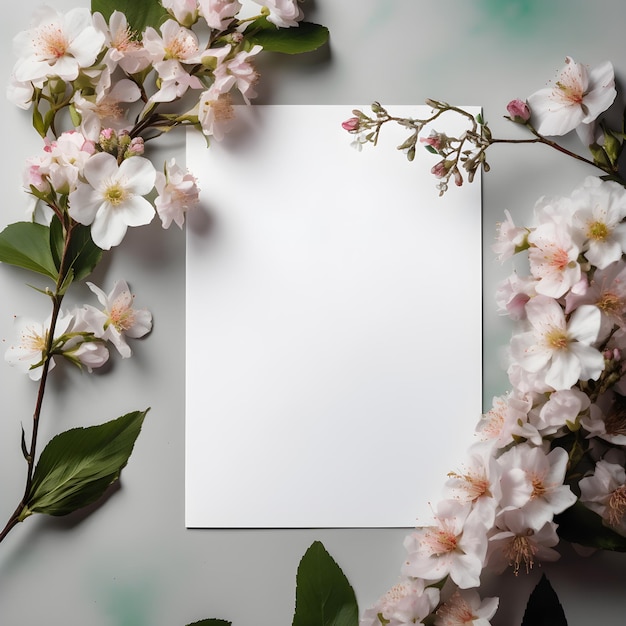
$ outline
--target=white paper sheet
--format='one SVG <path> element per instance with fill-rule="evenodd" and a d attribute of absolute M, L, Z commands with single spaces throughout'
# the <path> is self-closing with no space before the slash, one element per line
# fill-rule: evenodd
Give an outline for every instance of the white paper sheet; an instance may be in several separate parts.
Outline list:
<path fill-rule="evenodd" d="M 391 125 L 383 130 L 379 146 L 356 151 L 340 124 L 350 113 L 350 106 L 294 106 L 257 106 L 238 110 L 238 131 L 208 148 L 199 133 L 188 134 L 187 166 L 199 179 L 203 208 L 189 219 L 187 251 L 186 527 L 411 527 L 431 514 L 427 503 L 438 500 L 447 472 L 460 469 L 481 411 L 481 182 L 453 188 L 441 199 L 429 170 L 438 158 L 420 149 L 413 164 L 395 149 L 407 133 Z M 395 113 L 420 117 L 426 107 L 392 107 Z M 436 129 L 453 133 L 459 126 L 453 117 Z"/>

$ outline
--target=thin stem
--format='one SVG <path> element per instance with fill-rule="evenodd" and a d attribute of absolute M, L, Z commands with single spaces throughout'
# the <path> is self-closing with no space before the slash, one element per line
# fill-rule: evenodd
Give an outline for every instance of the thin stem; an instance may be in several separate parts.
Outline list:
<path fill-rule="evenodd" d="M 13 528 L 29 514 L 26 510 L 32 485 L 35 466 L 39 428 L 46 386 L 51 363 L 55 331 L 62 304 L 63 296 L 61 290 L 68 270 L 67 266 L 67 256 L 72 233 L 72 224 L 67 224 L 63 251 L 55 291 L 51 296 L 52 302 L 52 309 L 50 326 L 47 332 L 45 347 L 45 357 L 42 366 L 42 374 L 39 385 L 33 416 L 31 439 L 26 457 L 27 465 L 27 472 L 23 497 L 3 529 L 0 533 L 0 543 Z"/>

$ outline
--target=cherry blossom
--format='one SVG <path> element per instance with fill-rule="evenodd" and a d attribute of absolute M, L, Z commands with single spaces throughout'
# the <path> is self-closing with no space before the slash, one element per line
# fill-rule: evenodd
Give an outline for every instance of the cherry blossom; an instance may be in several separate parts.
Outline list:
<path fill-rule="evenodd" d="M 131 357 L 132 351 L 125 338 L 140 338 L 149 333 L 152 327 L 152 314 L 145 309 L 134 309 L 133 304 L 134 297 L 125 281 L 117 281 L 109 294 L 92 283 L 86 283 L 91 290 L 97 297 L 103 309 L 98 309 L 90 305 L 85 305 L 85 311 L 84 318 L 89 327 L 94 329 L 95 335 L 107 341 L 111 341 L 123 358 Z"/>
<path fill-rule="evenodd" d="M 528 254 L 531 274 L 538 280 L 534 288 L 538 294 L 559 298 L 580 280 L 582 273 L 578 258 L 580 251 L 580 246 L 575 234 L 555 222 L 548 222 L 538 226 L 535 230 L 528 235 L 528 241 L 531 245 Z"/>
<path fill-rule="evenodd" d="M 604 523 L 620 534 L 626 536 L 626 471 L 624 467 L 624 459 L 621 458 L 619 463 L 604 459 L 597 462 L 593 474 L 580 480 L 579 484 L 581 492 L 580 501 L 603 518 Z"/>
<path fill-rule="evenodd" d="M 19 33 L 14 39 L 14 48 L 18 57 L 13 73 L 16 81 L 21 82 L 30 81 L 40 88 L 48 76 L 55 76 L 67 81 L 76 80 L 81 69 L 91 66 L 100 52 L 105 41 L 104 35 L 94 27 L 90 11 L 85 8 L 76 8 L 62 14 L 51 8 L 44 6 L 35 12 L 31 29 Z"/>
<path fill-rule="evenodd" d="M 568 453 L 562 448 L 555 448 L 546 454 L 542 448 L 525 443 L 514 446 L 499 457 L 498 462 L 502 468 L 500 483 L 502 494 L 500 502 L 503 511 L 518 509 L 523 513 L 525 524 L 534 530 L 538 530 L 555 515 L 562 512 L 574 504 L 576 496 L 564 482 L 568 459 Z"/>
<path fill-rule="evenodd" d="M 542 135 L 555 136 L 563 135 L 583 124 L 591 123 L 612 104 L 616 96 L 613 65 L 608 61 L 588 71 L 585 65 L 577 63 L 569 56 L 565 59 L 565 65 L 561 70 L 553 87 L 547 87 L 536 92 L 527 99 L 531 112 L 531 122 L 536 130 Z"/>
<path fill-rule="evenodd" d="M 435 524 L 419 528 L 404 541 L 409 556 L 402 570 L 405 575 L 436 581 L 448 576 L 462 589 L 478 586 L 486 550 L 486 528 L 480 516 L 472 515 L 472 505 L 449 499 L 438 502 L 435 512 Z"/>
<path fill-rule="evenodd" d="M 517 575 L 522 569 L 528 574 L 536 563 L 549 562 L 558 560 L 561 555 L 553 548 L 560 542 L 556 531 L 557 525 L 552 521 L 547 521 L 539 530 L 529 527 L 522 511 L 518 510 L 512 510 L 502 513 L 498 518 L 489 539 L 487 558 L 487 568 L 495 573 L 502 573 L 510 566 Z"/>
<path fill-rule="evenodd" d="M 521 367 L 531 373 L 542 373 L 546 384 L 557 390 L 569 389 L 579 380 L 598 379 L 604 368 L 604 357 L 592 344 L 596 341 L 600 327 L 601 319 L 599 308 L 591 305 L 584 305 L 578 308 L 567 322 L 562 308 L 554 299 L 539 295 L 526 304 L 527 316 L 532 330 L 515 335 L 511 341 L 511 354 Z"/>
<path fill-rule="evenodd" d="M 268 20 L 280 28 L 296 27 L 303 16 L 302 10 L 298 5 L 300 0 L 254 0 L 254 2 L 263 6 L 269 11 Z"/>
<path fill-rule="evenodd" d="M 110 74 L 118 65 L 126 72 L 132 75 L 146 68 L 150 63 L 150 55 L 139 40 L 134 37 L 124 13 L 116 10 L 111 13 L 108 25 L 101 13 L 94 13 L 93 18 L 94 25 L 105 37 L 106 51 L 103 62 L 108 69 Z"/>
<path fill-rule="evenodd" d="M 365 611 L 360 621 L 360 626 L 380 626 L 381 622 L 378 615 L 382 616 L 388 626 L 415 625 L 424 624 L 424 620 L 429 616 L 436 607 L 439 601 L 439 590 L 433 587 L 425 588 L 423 580 L 406 578 L 393 587 L 372 607 Z"/>
<path fill-rule="evenodd" d="M 599 269 L 603 269 L 622 258 L 622 253 L 626 251 L 626 225 L 623 221 L 626 216 L 626 191 L 622 185 L 611 181 L 603 181 L 596 177 L 588 177 L 582 186 L 572 193 L 572 201 L 578 207 L 573 214 L 573 224 L 580 229 L 586 238 L 586 243 L 583 248 L 586 259 Z"/>
<path fill-rule="evenodd" d="M 90 225 L 94 243 L 105 250 L 121 243 L 128 228 L 148 224 L 154 216 L 155 210 L 148 200 L 143 197 L 153 189 L 156 176 L 155 169 L 149 160 L 138 156 L 126 159 L 118 166 L 116 157 L 102 152 L 94 155 L 85 164 L 83 172 L 86 182 L 79 182 L 76 190 L 69 194 L 69 214 L 81 224 Z"/>
<path fill-rule="evenodd" d="M 235 15 L 238 13 L 242 6 L 238 0 L 198 0 L 200 13 L 204 18 L 210 28 L 220 30 L 225 29 L 233 20 Z"/>
<path fill-rule="evenodd" d="M 165 173 L 157 172 L 155 184 L 158 195 L 155 201 L 155 206 L 162 223 L 163 228 L 169 228 L 173 220 L 181 229 L 184 222 L 186 212 L 197 205 L 199 201 L 199 192 L 195 177 L 181 168 L 171 159 L 165 166 Z"/>
<path fill-rule="evenodd" d="M 162 6 L 182 25 L 188 28 L 196 22 L 198 18 L 198 4 L 197 0 L 161 0 Z"/>
<path fill-rule="evenodd" d="M 482 600 L 477 591 L 472 589 L 468 590 L 456 590 L 436 611 L 436 615 L 435 626 L 490 626 L 489 620 L 494 616 L 497 610 L 499 602 L 498 598 L 493 597 Z"/>

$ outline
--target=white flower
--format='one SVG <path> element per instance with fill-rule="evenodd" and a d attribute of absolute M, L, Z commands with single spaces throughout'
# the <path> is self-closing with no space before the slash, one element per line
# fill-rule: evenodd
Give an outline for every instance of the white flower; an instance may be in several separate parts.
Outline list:
<path fill-rule="evenodd" d="M 93 15 L 94 26 L 104 35 L 107 49 L 103 61 L 111 74 L 118 65 L 129 74 L 134 74 L 146 68 L 150 63 L 150 55 L 139 41 L 134 38 L 127 21 L 126 15 L 122 12 L 117 10 L 112 12 L 108 25 L 100 12 Z"/>
<path fill-rule="evenodd" d="M 512 447 L 498 458 L 498 462 L 501 467 L 500 485 L 502 492 L 500 503 L 503 511 L 516 509 L 521 511 L 526 526 L 536 531 L 540 530 L 546 522 L 552 520 L 553 516 L 562 512 L 574 504 L 577 498 L 564 482 L 568 459 L 567 451 L 558 447 L 546 454 L 542 448 L 523 443 Z"/>
<path fill-rule="evenodd" d="M 621 259 L 622 253 L 626 251 L 626 224 L 622 222 L 626 216 L 626 191 L 623 186 L 612 181 L 603 181 L 596 177 L 588 177 L 585 181 L 583 186 L 574 191 L 571 196 L 575 206 L 579 206 L 573 216 L 573 224 L 579 228 L 586 238 L 585 255 L 589 262 L 600 269 L 604 269 L 612 263 Z"/>
<path fill-rule="evenodd" d="M 505 211 L 506 220 L 498 225 L 497 242 L 492 246 L 492 250 L 496 253 L 498 260 L 503 261 L 512 257 L 524 245 L 528 230 L 522 227 L 516 227 L 509 212 Z"/>
<path fill-rule="evenodd" d="M 219 89 L 218 85 L 214 83 L 209 89 L 202 93 L 194 110 L 195 110 L 204 135 L 211 136 L 219 142 L 224 137 L 234 116 L 234 110 L 232 105 L 232 101 L 228 93 L 224 93 Z"/>
<path fill-rule="evenodd" d="M 604 523 L 622 535 L 626 536 L 626 472 L 622 464 L 613 463 L 603 459 L 597 462 L 593 475 L 580 480 L 579 484 L 581 492 L 580 501 L 603 518 Z"/>
<path fill-rule="evenodd" d="M 493 597 L 482 600 L 476 590 L 456 590 L 448 600 L 447 600 L 437 609 L 436 614 L 435 626 L 490 626 L 489 620 L 494 616 L 497 610 L 499 602 L 498 598 Z"/>
<path fill-rule="evenodd" d="M 134 82 L 128 79 L 121 79 L 113 84 L 110 90 L 102 91 L 94 96 L 84 97 L 80 91 L 74 95 L 73 103 L 81 119 L 80 130 L 86 137 L 93 141 L 97 141 L 102 128 L 111 128 L 117 131 L 128 130 L 130 126 L 124 116 L 124 111 L 120 103 L 129 103 L 136 102 L 141 96 L 140 90 Z"/>
<path fill-rule="evenodd" d="M 158 67 L 159 62 L 172 59 L 186 64 L 198 63 L 200 59 L 200 52 L 198 38 L 192 30 L 182 27 L 177 21 L 169 19 L 160 28 L 161 35 L 152 26 L 146 29 L 143 36 L 143 45 L 150 55 L 152 60 Z"/>
<path fill-rule="evenodd" d="M 519 510 L 511 510 L 501 514 L 497 521 L 497 525 L 489 539 L 487 562 L 488 569 L 496 573 L 501 573 L 508 567 L 512 567 L 515 574 L 523 567 L 528 574 L 536 562 L 557 561 L 560 555 L 554 548 L 559 541 L 555 523 L 551 521 L 547 522 L 538 530 L 528 527 L 523 512 Z"/>
<path fill-rule="evenodd" d="M 565 294 L 570 288 L 580 280 L 582 272 L 578 259 L 580 248 L 579 244 L 574 235 L 564 225 L 553 222 L 547 222 L 540 225 L 528 235 L 528 241 L 531 245 L 528 255 L 531 273 L 537 280 L 535 291 L 539 294 L 558 298 Z"/>
<path fill-rule="evenodd" d="M 126 159 L 118 166 L 116 158 L 107 153 L 96 153 L 85 164 L 83 173 L 87 182 L 78 184 L 78 188 L 69 195 L 69 212 L 72 218 L 84 225 L 91 225 L 91 232 L 94 243 L 105 250 L 120 244 L 128 228 L 148 224 L 152 219 L 155 212 L 153 207 L 143 196 L 153 189 L 156 176 L 155 170 L 150 160 L 137 156 Z"/>
<path fill-rule="evenodd" d="M 14 48 L 19 58 L 15 66 L 14 75 L 18 82 L 31 81 L 41 87 L 48 76 L 56 76 L 66 81 L 76 80 L 81 69 L 91 66 L 100 52 L 105 40 L 104 35 L 94 28 L 90 10 L 81 8 L 72 9 L 64 15 L 49 7 L 41 7 L 34 15 L 32 28 L 17 35 L 14 39 Z"/>
<path fill-rule="evenodd" d="M 42 377 L 42 367 L 45 359 L 49 333 L 50 319 L 42 323 L 16 316 L 15 321 L 18 328 L 17 332 L 19 339 L 18 343 L 11 345 L 5 353 L 5 359 L 7 363 L 22 372 L 27 373 L 30 379 L 36 381 Z M 58 317 L 55 334 L 65 331 L 72 321 L 69 317 Z M 53 368 L 55 364 L 51 357 L 49 368 Z"/>
<path fill-rule="evenodd" d="M 378 616 L 382 616 L 388 626 L 419 625 L 432 613 L 439 601 L 439 590 L 433 587 L 425 588 L 423 580 L 406 578 L 389 590 L 375 605 L 365 612 L 359 626 L 380 626 L 381 622 Z"/>
<path fill-rule="evenodd" d="M 479 516 L 472 516 L 472 504 L 464 504 L 454 500 L 443 500 L 438 503 L 435 513 L 435 525 L 419 528 L 405 539 L 405 547 L 409 554 L 402 574 L 437 581 L 449 576 L 461 588 L 468 588 L 478 586 L 486 550 L 486 528 Z"/>
<path fill-rule="evenodd" d="M 570 423 L 575 424 L 578 417 L 582 412 L 589 408 L 590 402 L 588 395 L 575 388 L 556 391 L 551 393 L 548 400 L 542 405 L 533 409 L 529 415 L 529 418 L 531 422 L 543 436 L 553 434 Z"/>
<path fill-rule="evenodd" d="M 604 357 L 592 344 L 596 341 L 600 327 L 601 317 L 599 309 L 591 305 L 584 305 L 575 310 L 568 322 L 560 305 L 554 299 L 539 295 L 526 304 L 527 316 L 532 330 L 515 335 L 511 340 L 511 354 L 523 369 L 532 373 L 543 373 L 546 384 L 556 390 L 569 389 L 579 380 L 598 379 L 604 368 Z"/>
<path fill-rule="evenodd" d="M 565 65 L 559 73 L 555 86 L 542 89 L 528 97 L 527 101 L 531 110 L 531 122 L 536 130 L 542 135 L 557 136 L 563 135 L 583 124 L 589 124 L 611 105 L 616 96 L 613 67 L 610 62 L 605 62 L 588 72 L 584 65 L 574 62 L 571 57 L 566 57 Z"/>
<path fill-rule="evenodd" d="M 298 23 L 303 17 L 303 10 L 298 6 L 299 0 L 253 0 L 257 3 L 269 10 L 268 21 L 280 28 L 295 27 L 299 25 Z"/>
<path fill-rule="evenodd" d="M 195 177 L 181 169 L 172 158 L 165 166 L 165 173 L 157 172 L 155 184 L 156 189 L 159 194 L 155 201 L 155 206 L 162 223 L 163 228 L 169 228 L 173 220 L 181 229 L 184 222 L 186 212 L 199 204 L 199 192 Z"/>
<path fill-rule="evenodd" d="M 210 28 L 218 30 L 224 30 L 232 21 L 234 17 L 242 7 L 241 3 L 237 0 L 198 0 L 200 12 Z"/>
<path fill-rule="evenodd" d="M 100 310 L 88 305 L 85 308 L 85 321 L 94 331 L 97 336 L 107 341 L 111 341 L 123 358 L 131 357 L 132 351 L 125 338 L 140 338 L 147 334 L 152 329 L 152 315 L 145 309 L 137 309 L 133 308 L 134 297 L 125 281 L 117 281 L 111 292 L 107 294 L 91 282 L 86 283 L 104 308 Z"/>
<path fill-rule="evenodd" d="M 162 6 L 182 25 L 186 27 L 192 26 L 198 20 L 198 4 L 197 0 L 161 0 Z"/>
<path fill-rule="evenodd" d="M 235 84 L 243 97 L 246 104 L 250 104 L 250 100 L 257 95 L 254 89 L 258 76 L 254 66 L 250 63 L 250 58 L 262 51 L 261 45 L 254 45 L 251 50 L 238 52 L 231 60 L 218 64 L 215 73 L 215 81 L 223 92 L 229 91 Z"/>

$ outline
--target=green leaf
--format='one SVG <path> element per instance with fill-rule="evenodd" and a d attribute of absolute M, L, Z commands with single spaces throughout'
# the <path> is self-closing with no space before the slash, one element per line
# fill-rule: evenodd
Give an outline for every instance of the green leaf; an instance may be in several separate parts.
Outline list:
<path fill-rule="evenodd" d="M 523 621 L 521 626 L 567 626 L 567 621 L 564 612 L 556 594 L 545 575 L 542 575 L 541 579 L 531 594 L 524 614 Z"/>
<path fill-rule="evenodd" d="M 9 264 L 42 274 L 56 281 L 58 277 L 57 267 L 51 250 L 50 237 L 50 229 L 45 226 L 31 222 L 16 222 L 6 227 L 0 234 L 0 261 Z"/>
<path fill-rule="evenodd" d="M 231 626 L 232 623 L 228 621 L 219 619 L 212 618 L 210 619 L 206 619 L 195 622 L 186 626 Z"/>
<path fill-rule="evenodd" d="M 254 21 L 246 31 L 249 41 L 253 44 L 260 44 L 265 50 L 288 54 L 296 54 L 308 52 L 318 49 L 328 41 L 329 33 L 327 28 L 313 23 L 305 22 L 300 22 L 298 27 L 288 28 L 278 28 L 263 17 Z"/>
<path fill-rule="evenodd" d="M 151 26 L 157 29 L 169 16 L 168 12 L 163 8 L 159 0 L 91 0 L 91 13 L 100 12 L 108 22 L 111 15 L 115 10 L 123 12 L 126 16 L 131 31 L 138 34 L 143 33 L 146 27 Z"/>
<path fill-rule="evenodd" d="M 26 506 L 29 513 L 37 512 L 56 516 L 65 515 L 94 502 L 102 496 L 110 484 L 117 480 L 121 471 L 126 464 L 131 454 L 147 411 L 135 411 L 119 418 L 98 426 L 71 429 L 54 437 L 43 450 L 34 472 L 33 479 Z"/>
<path fill-rule="evenodd" d="M 296 605 L 292 626 L 358 626 L 358 607 L 354 591 L 340 568 L 326 550 L 321 542 L 317 541 L 311 545 L 302 558 L 298 568 L 296 582 Z"/>
<path fill-rule="evenodd" d="M 102 250 L 92 242 L 90 227 L 75 223 L 72 227 L 69 246 L 66 256 L 65 273 L 71 270 L 74 280 L 81 280 L 89 275 L 100 261 L 102 256 Z M 65 234 L 59 219 L 55 215 L 50 225 L 50 244 L 56 267 L 60 270 L 61 260 L 65 239 Z"/>
<path fill-rule="evenodd" d="M 578 501 L 574 505 L 555 517 L 555 521 L 558 525 L 557 532 L 561 538 L 572 543 L 595 548 L 620 552 L 626 552 L 626 538 L 618 534 L 604 525 L 601 517 Z"/>

